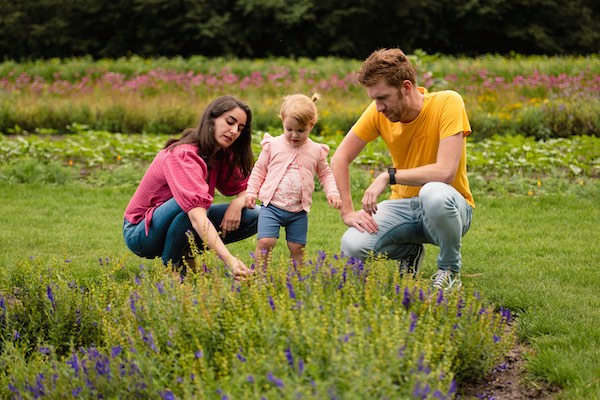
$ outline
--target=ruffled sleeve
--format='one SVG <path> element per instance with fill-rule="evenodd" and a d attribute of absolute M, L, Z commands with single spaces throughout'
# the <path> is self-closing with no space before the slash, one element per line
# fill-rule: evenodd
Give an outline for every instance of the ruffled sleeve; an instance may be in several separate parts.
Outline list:
<path fill-rule="evenodd" d="M 164 171 L 168 186 L 178 204 L 186 213 L 190 210 L 196 207 L 201 207 L 207 209 L 212 204 L 213 198 L 208 182 L 208 169 L 206 164 L 202 158 L 198 155 L 195 146 L 188 146 L 182 145 L 174 148 L 164 159 Z"/>

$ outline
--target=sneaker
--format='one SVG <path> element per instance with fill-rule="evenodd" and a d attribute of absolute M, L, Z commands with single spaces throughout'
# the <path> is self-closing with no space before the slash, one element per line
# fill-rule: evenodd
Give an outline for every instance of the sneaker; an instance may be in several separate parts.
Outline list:
<path fill-rule="evenodd" d="M 432 287 L 436 289 L 440 289 L 448 291 L 461 289 L 462 283 L 460 277 L 460 273 L 438 269 L 438 271 L 431 277 L 432 281 Z"/>
<path fill-rule="evenodd" d="M 414 279 L 416 277 L 420 267 L 425 257 L 425 246 L 422 244 L 418 245 L 418 250 L 416 255 L 411 257 L 403 258 L 405 259 L 400 260 L 399 267 L 400 276 L 402 277 L 406 273 L 411 273 Z"/>

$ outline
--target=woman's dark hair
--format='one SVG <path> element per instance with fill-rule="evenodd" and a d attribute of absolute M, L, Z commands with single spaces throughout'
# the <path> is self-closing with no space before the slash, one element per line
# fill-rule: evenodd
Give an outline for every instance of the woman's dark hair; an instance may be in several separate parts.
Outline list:
<path fill-rule="evenodd" d="M 193 128 L 188 128 L 183 131 L 181 137 L 169 139 L 163 148 L 174 147 L 183 144 L 194 144 L 198 146 L 198 155 L 203 158 L 209 168 L 213 167 L 215 160 L 219 157 L 225 157 L 225 161 L 239 168 L 246 177 L 250 175 L 254 162 L 254 157 L 252 152 L 251 143 L 252 135 L 251 133 L 252 115 L 251 109 L 241 100 L 233 96 L 226 95 L 216 99 L 209 104 L 204 111 L 197 126 Z M 246 123 L 238 138 L 234 141 L 230 147 L 222 150 L 223 154 L 219 155 L 220 151 L 216 151 L 219 147 L 215 139 L 215 126 L 214 121 L 224 113 L 238 107 L 246 113 L 247 118 Z"/>

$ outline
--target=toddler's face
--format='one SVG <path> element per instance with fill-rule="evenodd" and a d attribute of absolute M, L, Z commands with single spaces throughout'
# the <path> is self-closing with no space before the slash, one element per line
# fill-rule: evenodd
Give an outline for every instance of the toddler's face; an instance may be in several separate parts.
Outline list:
<path fill-rule="evenodd" d="M 312 128 L 312 124 L 304 125 L 300 124 L 296 118 L 290 117 L 285 117 L 283 120 L 283 124 L 284 136 L 290 145 L 294 147 L 299 147 L 305 143 Z"/>

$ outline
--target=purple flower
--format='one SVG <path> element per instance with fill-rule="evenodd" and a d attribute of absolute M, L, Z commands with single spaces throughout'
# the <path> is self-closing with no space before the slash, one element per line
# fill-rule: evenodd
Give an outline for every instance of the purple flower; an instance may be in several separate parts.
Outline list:
<path fill-rule="evenodd" d="M 156 283 L 157 291 L 158 289 L 159 294 L 164 294 L 165 292 L 164 283 L 161 281 Z"/>
<path fill-rule="evenodd" d="M 304 370 L 304 362 L 302 358 L 299 358 L 298 363 L 298 371 L 299 375 L 302 375 Z"/>
<path fill-rule="evenodd" d="M 402 303 L 407 311 L 410 306 L 411 302 L 411 295 L 409 290 L 407 286 L 406 288 L 405 286 L 403 299 Z"/>
<path fill-rule="evenodd" d="M 410 325 L 409 330 L 410 333 L 414 332 L 416 325 L 418 316 L 413 312 L 412 311 L 410 317 L 411 321 Z"/>
<path fill-rule="evenodd" d="M 404 357 L 405 349 L 406 349 L 406 345 L 403 345 L 403 346 L 399 348 L 398 353 L 398 358 L 400 358 Z"/>
<path fill-rule="evenodd" d="M 66 361 L 66 365 L 67 363 L 74 371 L 77 377 L 78 375 L 79 377 L 80 363 L 79 358 L 75 352 L 73 352 L 71 358 Z"/>
<path fill-rule="evenodd" d="M 448 393 L 449 396 L 452 397 L 449 395 L 456 393 L 457 389 L 457 385 L 455 380 L 452 380 Z"/>
<path fill-rule="evenodd" d="M 457 307 L 457 312 L 456 316 L 459 317 L 463 316 L 462 315 L 462 309 L 465 307 L 463 298 L 459 298 L 458 300 Z"/>
<path fill-rule="evenodd" d="M 203 351 L 201 350 L 197 350 L 194 354 L 195 358 L 198 359 L 202 357 L 203 357 Z"/>
<path fill-rule="evenodd" d="M 506 322 L 508 323 L 511 319 L 511 313 L 510 309 L 502 308 L 502 307 L 500 308 L 501 314 L 502 316 L 505 321 Z"/>
<path fill-rule="evenodd" d="M 136 303 L 139 298 L 139 296 L 137 292 L 133 292 L 133 293 L 130 297 L 130 308 L 132 311 L 134 315 L 135 313 L 136 315 L 137 311 Z"/>
<path fill-rule="evenodd" d="M 108 377 L 110 381 L 110 362 L 107 356 L 98 354 L 100 355 L 99 356 L 96 360 L 95 367 L 96 372 L 101 376 L 104 375 L 108 376 Z"/>
<path fill-rule="evenodd" d="M 274 301 L 271 295 L 268 296 L 268 301 L 270 306 L 273 311 L 275 310 L 275 306 Z"/>
<path fill-rule="evenodd" d="M 175 400 L 176 398 L 174 394 L 168 389 L 165 390 L 161 392 L 160 391 L 160 395 L 163 400 Z"/>
<path fill-rule="evenodd" d="M 285 385 L 284 384 L 282 380 L 275 377 L 272 373 L 273 372 L 269 372 L 267 375 L 267 379 L 278 387 L 281 388 Z"/>
<path fill-rule="evenodd" d="M 439 289 L 441 290 L 438 290 L 438 296 L 436 302 L 437 305 L 440 305 L 442 302 L 444 297 L 443 296 L 443 290 Z"/>
<path fill-rule="evenodd" d="M 419 399 L 426 399 L 428 396 L 430 392 L 430 388 L 429 383 L 428 385 L 427 382 L 423 388 L 419 387 L 422 385 L 418 382 L 413 392 L 413 397 Z"/>
<path fill-rule="evenodd" d="M 292 367 L 294 366 L 294 359 L 290 348 L 289 347 L 284 350 L 285 356 L 289 366 Z"/>
<path fill-rule="evenodd" d="M 122 347 L 119 345 L 112 347 L 111 352 L 111 356 L 113 359 L 117 357 L 122 351 Z"/>
<path fill-rule="evenodd" d="M 55 298 L 54 298 L 52 289 L 50 285 L 47 285 L 47 296 L 51 303 L 53 308 L 55 308 Z"/>
<path fill-rule="evenodd" d="M 149 346 L 154 352 L 158 353 L 159 351 L 154 341 L 153 336 L 151 332 L 146 332 L 142 326 L 139 326 L 138 329 L 139 332 L 142 337 L 142 339 L 145 343 L 149 345 Z"/>
<path fill-rule="evenodd" d="M 288 289 L 290 298 L 295 300 L 296 299 L 296 295 L 291 281 L 288 277 L 286 284 L 286 285 Z"/>
<path fill-rule="evenodd" d="M 253 383 L 255 382 L 254 376 L 253 378 L 253 375 L 248 375 L 246 379 L 248 381 L 246 382 Z"/>

